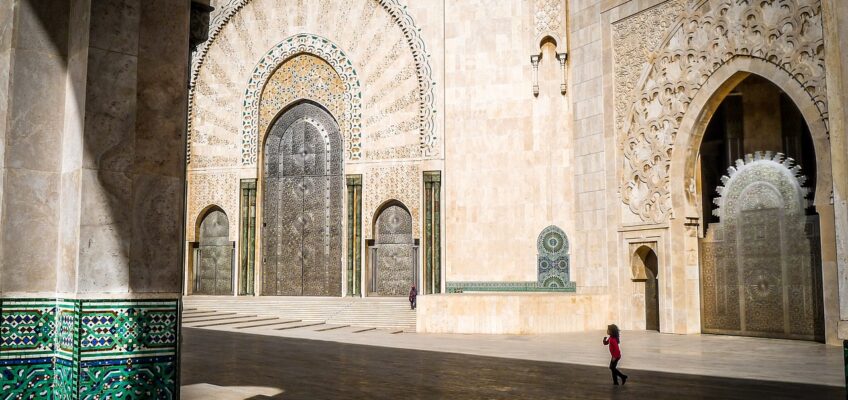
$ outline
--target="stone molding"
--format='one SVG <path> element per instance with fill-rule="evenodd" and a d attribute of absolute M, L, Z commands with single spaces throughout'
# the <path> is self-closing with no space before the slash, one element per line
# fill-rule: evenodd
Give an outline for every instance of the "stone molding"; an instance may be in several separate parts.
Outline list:
<path fill-rule="evenodd" d="M 624 170 L 620 183 L 621 201 L 645 223 L 665 222 L 671 213 L 671 202 L 669 173 L 673 145 L 682 120 L 692 100 L 711 75 L 723 65 L 737 57 L 757 58 L 769 63 L 786 73 L 804 89 L 827 127 L 827 112 L 821 7 L 820 0 L 777 0 L 769 4 L 749 1 L 705 0 L 692 3 L 656 51 L 646 55 L 650 65 L 640 74 L 638 95 L 630 97 L 627 114 L 618 132 L 620 150 L 624 157 Z M 631 35 L 614 44 L 616 54 L 634 53 L 627 48 L 643 45 L 641 36 Z M 616 57 L 617 73 L 623 70 Z M 615 96 L 627 96 L 617 92 Z M 616 112 L 623 112 L 618 106 Z"/>

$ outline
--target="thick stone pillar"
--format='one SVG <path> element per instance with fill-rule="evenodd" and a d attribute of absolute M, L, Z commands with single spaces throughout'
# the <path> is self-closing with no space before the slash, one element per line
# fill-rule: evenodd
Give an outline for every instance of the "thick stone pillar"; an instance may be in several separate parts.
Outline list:
<path fill-rule="evenodd" d="M 188 2 L 173 0 L 15 0 L 0 4 L 0 95 L 0 110 L 8 108 L 9 119 L 0 118 L 0 142 L 5 145 L 3 193 L 0 226 L 0 250 L 4 256 L 0 262 L 0 389 L 23 398 L 176 398 L 178 393 L 178 353 L 185 136 L 188 54 Z M 4 64 L 12 71 L 5 81 Z"/>
<path fill-rule="evenodd" d="M 826 320 L 834 312 L 829 309 L 839 307 L 839 321 L 837 325 L 838 339 L 831 333 L 832 329 L 828 326 L 828 343 L 838 344 L 840 339 L 848 339 L 848 178 L 848 135 L 848 76 L 848 68 L 843 67 L 848 61 L 848 51 L 845 50 L 848 45 L 848 3 L 837 0 L 825 0 L 821 3 L 823 7 L 828 98 L 830 144 L 833 182 L 833 192 L 832 196 L 835 230 L 835 268 L 825 268 L 823 278 L 832 279 L 835 275 L 838 280 L 838 295 L 826 285 L 825 290 L 825 300 Z"/>

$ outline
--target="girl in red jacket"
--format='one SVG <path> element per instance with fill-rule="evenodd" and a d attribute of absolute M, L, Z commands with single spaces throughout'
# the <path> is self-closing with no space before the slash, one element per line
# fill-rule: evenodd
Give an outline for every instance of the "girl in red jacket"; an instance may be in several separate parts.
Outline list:
<path fill-rule="evenodd" d="M 603 341 L 604 345 L 608 345 L 611 356 L 611 361 L 609 367 L 612 373 L 613 381 L 614 385 L 618 385 L 618 377 L 621 377 L 621 384 L 624 385 L 628 377 L 622 373 L 617 369 L 617 365 L 621 357 L 621 354 L 619 346 L 620 340 L 620 332 L 618 327 L 614 324 L 608 325 L 607 332 L 608 337 L 604 337 Z"/>

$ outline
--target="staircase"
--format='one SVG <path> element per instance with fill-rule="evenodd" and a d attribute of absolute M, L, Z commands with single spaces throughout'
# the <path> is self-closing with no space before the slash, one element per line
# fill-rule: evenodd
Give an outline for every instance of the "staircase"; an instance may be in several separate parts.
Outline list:
<path fill-rule="evenodd" d="M 184 296 L 183 301 L 184 309 L 262 316 L 299 320 L 305 323 L 309 322 L 384 329 L 393 329 L 414 332 L 416 328 L 416 313 L 410 309 L 406 298 L 354 298 L 312 297 L 242 296 L 237 297 L 221 296 Z"/>

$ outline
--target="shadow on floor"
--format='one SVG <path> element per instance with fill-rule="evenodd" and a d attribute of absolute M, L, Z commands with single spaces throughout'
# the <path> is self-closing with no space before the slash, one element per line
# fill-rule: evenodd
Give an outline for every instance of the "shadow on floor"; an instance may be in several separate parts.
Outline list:
<path fill-rule="evenodd" d="M 622 370 L 631 377 L 626 386 L 613 386 L 608 369 L 602 367 L 531 361 L 349 344 L 185 328 L 183 332 L 181 367 L 181 384 L 186 385 L 204 383 L 222 386 L 252 386 L 277 388 L 283 392 L 274 396 L 252 396 L 250 400 L 271 399 L 592 399 L 793 399 L 807 398 L 824 399 L 846 399 L 845 388 L 838 387 L 643 371 L 627 371 L 626 359 L 622 360 Z"/>

